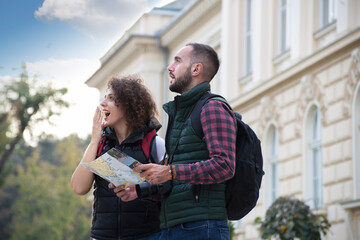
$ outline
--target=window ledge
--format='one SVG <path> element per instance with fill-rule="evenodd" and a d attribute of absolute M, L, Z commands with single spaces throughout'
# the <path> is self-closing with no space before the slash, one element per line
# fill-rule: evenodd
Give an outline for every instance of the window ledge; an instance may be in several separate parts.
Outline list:
<path fill-rule="evenodd" d="M 354 200 L 350 200 L 339 202 L 339 203 L 345 210 L 349 210 L 353 209 L 360 208 L 360 199 L 356 199 Z"/>
<path fill-rule="evenodd" d="M 290 49 L 287 49 L 287 50 L 278 55 L 273 58 L 273 63 L 277 65 L 278 64 L 284 61 L 290 57 Z"/>
<path fill-rule="evenodd" d="M 250 73 L 242 77 L 238 80 L 240 84 L 244 84 L 250 82 L 252 79 L 252 73 Z"/>
<path fill-rule="evenodd" d="M 327 25 L 324 26 L 318 30 L 313 33 L 314 38 L 317 39 L 318 39 L 322 37 L 335 30 L 336 28 L 336 20 L 332 22 Z"/>
<path fill-rule="evenodd" d="M 312 211 L 314 215 L 327 215 L 327 209 L 323 207 L 321 207 L 319 208 L 310 210 Z"/>

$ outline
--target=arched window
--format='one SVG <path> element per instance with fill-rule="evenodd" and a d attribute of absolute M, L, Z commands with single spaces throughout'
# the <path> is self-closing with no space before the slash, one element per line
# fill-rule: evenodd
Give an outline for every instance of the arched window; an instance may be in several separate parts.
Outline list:
<path fill-rule="evenodd" d="M 315 105 L 312 105 L 309 110 L 307 115 L 305 129 L 306 129 L 305 138 L 306 144 L 305 142 L 306 149 L 305 154 L 304 172 L 306 181 L 305 194 L 305 198 L 310 201 L 309 204 L 312 209 L 317 209 L 323 206 L 323 196 L 322 173 L 322 147 L 321 128 L 322 130 L 321 121 L 321 116 L 319 108 Z"/>
<path fill-rule="evenodd" d="M 353 148 L 354 170 L 354 179 L 355 195 L 355 199 L 360 199 L 360 147 L 359 149 L 360 143 L 360 83 L 359 83 L 356 90 L 353 107 Z"/>
<path fill-rule="evenodd" d="M 278 133 L 277 129 L 273 123 L 268 128 L 266 136 L 266 141 L 265 145 L 266 147 L 265 151 L 266 171 L 266 179 L 267 185 L 265 205 L 266 210 L 279 195 L 278 190 L 279 188 L 278 159 L 279 154 L 278 153 L 279 144 L 278 137 Z"/>

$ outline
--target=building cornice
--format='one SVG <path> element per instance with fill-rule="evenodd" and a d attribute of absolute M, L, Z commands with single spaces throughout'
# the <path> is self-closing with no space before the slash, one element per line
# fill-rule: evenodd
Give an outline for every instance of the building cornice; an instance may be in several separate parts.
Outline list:
<path fill-rule="evenodd" d="M 103 62 L 101 66 L 86 82 L 86 84 L 92 87 L 96 87 L 102 81 L 103 81 L 106 74 L 113 72 L 115 68 L 119 67 L 119 63 L 126 63 L 128 58 L 132 57 L 139 52 L 145 47 L 151 45 L 156 46 L 156 42 L 157 36 L 153 35 L 148 35 L 134 34 L 129 36 L 129 38 L 120 46 L 118 48 L 112 55 Z"/>
<path fill-rule="evenodd" d="M 300 77 L 316 65 L 322 64 L 330 59 L 337 54 L 342 53 L 345 51 L 349 52 L 360 45 L 360 27 L 339 38 L 335 41 L 328 45 L 316 51 L 312 54 L 302 59 L 290 66 L 285 70 L 280 73 L 275 75 L 271 78 L 260 81 L 250 90 L 242 94 L 238 97 L 230 102 L 233 108 L 242 108 L 253 103 L 255 98 L 260 100 L 263 95 L 280 85 L 289 83 L 298 77 L 296 76 Z"/>
<path fill-rule="evenodd" d="M 128 35 L 127 32 L 101 59 L 101 66 L 86 82 L 86 84 L 92 87 L 96 87 L 100 85 L 104 78 L 108 77 L 107 74 L 114 72 L 115 68 L 119 67 L 119 63 L 122 63 L 142 49 L 148 44 L 153 44 L 155 47 L 160 38 L 161 45 L 165 47 L 191 27 L 202 18 L 208 15 L 210 11 L 218 5 L 221 6 L 221 0 L 208 0 L 204 1 L 196 0 L 191 4 L 187 5 L 178 16 L 173 19 L 164 29 L 152 35 L 136 34 L 132 34 Z"/>

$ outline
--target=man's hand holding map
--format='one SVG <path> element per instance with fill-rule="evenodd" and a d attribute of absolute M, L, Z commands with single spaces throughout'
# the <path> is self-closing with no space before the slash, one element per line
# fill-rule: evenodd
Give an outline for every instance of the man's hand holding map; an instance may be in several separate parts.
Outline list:
<path fill-rule="evenodd" d="M 133 158 L 118 150 L 113 148 L 107 152 L 93 161 L 86 163 L 80 163 L 94 173 L 112 183 L 116 186 L 123 185 L 127 187 L 130 185 L 137 184 L 144 181 L 145 179 L 140 177 L 140 174 L 132 171 L 133 168 L 141 163 Z"/>

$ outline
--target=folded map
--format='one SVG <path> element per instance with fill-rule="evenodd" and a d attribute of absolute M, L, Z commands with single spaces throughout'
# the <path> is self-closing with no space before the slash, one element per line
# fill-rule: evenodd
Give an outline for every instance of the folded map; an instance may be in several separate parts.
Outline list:
<path fill-rule="evenodd" d="M 113 183 L 115 186 L 124 185 L 126 187 L 130 185 L 137 184 L 144 181 L 145 179 L 140 177 L 140 173 L 134 172 L 132 170 L 133 168 L 141 163 L 133 158 L 124 153 L 117 149 L 113 148 L 107 152 L 93 161 L 86 163 L 80 163 L 94 173 L 108 181 Z"/>

